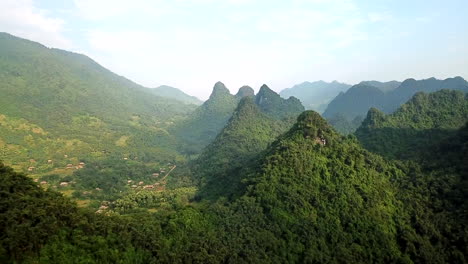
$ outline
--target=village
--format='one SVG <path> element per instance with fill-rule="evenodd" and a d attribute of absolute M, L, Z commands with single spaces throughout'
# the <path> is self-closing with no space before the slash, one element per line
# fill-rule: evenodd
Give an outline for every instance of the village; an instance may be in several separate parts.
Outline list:
<path fill-rule="evenodd" d="M 40 187 L 47 189 L 49 188 L 56 189 L 65 195 L 70 197 L 78 191 L 75 186 L 78 179 L 69 178 L 74 174 L 75 171 L 86 168 L 86 163 L 76 158 L 69 159 L 65 153 L 64 158 L 68 159 L 69 163 L 61 167 L 55 167 L 53 171 L 57 174 L 57 179 L 51 180 L 47 179 L 43 176 L 39 178 L 35 172 L 37 172 L 37 166 L 41 164 L 33 159 L 28 160 L 30 165 L 26 170 L 37 178 L 32 179 Z M 171 163 L 168 163 L 164 166 L 160 166 L 158 169 L 154 170 L 146 180 L 137 180 L 128 178 L 124 184 L 127 186 L 128 190 L 138 193 L 144 191 L 162 192 L 166 188 L 167 178 L 177 166 Z M 86 204 L 95 199 L 85 198 L 86 197 L 93 197 L 103 190 L 101 185 L 93 189 L 80 191 L 80 198 L 76 201 L 80 204 Z M 99 206 L 95 213 L 99 214 L 108 212 L 112 206 L 112 202 L 106 201 L 105 200 L 100 202 Z M 47 159 L 45 164 L 53 167 L 54 163 L 53 159 Z M 125 162 L 129 161 L 130 159 L 124 156 L 120 159 Z M 135 160 L 138 158 L 134 157 L 131 160 Z M 64 177 L 63 175 L 69 175 Z M 70 162 L 75 160 L 75 162 Z"/>

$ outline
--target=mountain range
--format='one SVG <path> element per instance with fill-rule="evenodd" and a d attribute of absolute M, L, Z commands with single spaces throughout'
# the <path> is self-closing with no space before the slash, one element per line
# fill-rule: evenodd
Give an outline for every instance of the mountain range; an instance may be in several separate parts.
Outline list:
<path fill-rule="evenodd" d="M 401 83 L 398 87 L 389 89 L 384 89 L 376 87 L 374 82 L 365 82 L 355 85 L 345 92 L 342 92 L 328 104 L 327 108 L 323 114 L 324 117 L 331 118 L 338 114 L 344 115 L 349 121 L 359 116 L 364 117 L 370 108 L 374 107 L 386 113 L 392 113 L 401 105 L 411 98 L 414 94 L 421 91 L 426 92 L 434 92 L 443 89 L 447 89 L 458 90 L 468 92 L 468 83 L 462 77 L 455 77 L 443 80 L 439 80 L 434 78 L 426 79 L 422 80 L 408 79 Z M 396 86 L 397 82 L 390 82 L 390 87 Z"/>
<path fill-rule="evenodd" d="M 0 211 L 0 263 L 430 263 L 468 263 L 468 100 L 466 81 L 461 78 L 395 81 L 384 83 L 373 81 L 362 82 L 339 94 L 329 105 L 323 117 L 316 111 L 306 110 L 297 97 L 283 98 L 264 84 L 256 95 L 251 87 L 244 86 L 233 96 L 222 82 L 216 83 L 209 99 L 197 107 L 168 97 L 180 93 L 169 87 L 168 94 L 157 96 L 150 90 L 107 70 L 84 55 L 48 48 L 40 44 L 0 33 Z M 342 135 L 331 125 L 344 127 L 350 135 Z"/>
<path fill-rule="evenodd" d="M 279 94 L 284 98 L 288 98 L 293 96 L 299 99 L 305 107 L 305 108 L 317 111 L 321 113 L 325 110 L 328 103 L 341 92 L 347 90 L 351 85 L 346 84 L 335 81 L 330 83 L 322 81 L 317 81 L 315 82 L 305 82 L 296 85 L 290 88 L 283 89 Z"/>
<path fill-rule="evenodd" d="M 255 96 L 255 104 L 267 115 L 276 119 L 282 119 L 297 115 L 297 114 L 305 109 L 297 98 L 292 97 L 288 99 L 283 99 L 266 85 L 262 86 L 256 96 L 252 87 L 245 86 L 241 87 L 236 95 L 232 95 L 222 82 L 217 82 L 214 87 L 210 97 L 188 117 L 174 128 L 173 132 L 185 141 L 185 153 L 198 153 L 206 146 L 215 139 L 219 132 L 223 129 L 234 112 L 239 103 L 242 98 Z"/>

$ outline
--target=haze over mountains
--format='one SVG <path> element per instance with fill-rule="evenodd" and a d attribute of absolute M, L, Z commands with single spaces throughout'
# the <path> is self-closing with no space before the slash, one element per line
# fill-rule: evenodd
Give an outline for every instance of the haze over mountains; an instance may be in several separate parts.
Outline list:
<path fill-rule="evenodd" d="M 409 263 L 468 263 L 468 84 L 463 78 L 393 81 L 389 82 L 365 81 L 353 86 L 334 82 L 304 83 L 285 91 L 281 96 L 263 84 L 256 95 L 250 86 L 242 86 L 234 96 L 222 82 L 215 83 L 209 99 L 202 103 L 172 87 L 146 88 L 109 71 L 84 55 L 48 48 L 40 44 L 5 34 L 0 34 L 0 263 Z M 311 107 L 321 107 L 332 99 L 322 117 L 317 111 L 306 110 L 301 100 Z"/>
<path fill-rule="evenodd" d="M 190 104 L 199 105 L 203 103 L 201 100 L 194 96 L 191 96 L 186 94 L 180 90 L 176 88 L 169 86 L 165 85 L 161 85 L 161 86 L 149 90 L 153 93 L 158 96 L 175 99 L 185 103 Z"/>
<path fill-rule="evenodd" d="M 421 91 L 428 92 L 434 92 L 443 89 L 451 89 L 455 90 L 468 91 L 468 85 L 467 81 L 460 77 L 456 77 L 443 80 L 432 78 L 422 80 L 408 79 L 402 82 L 397 88 L 387 89 L 388 93 L 375 86 L 372 86 L 373 82 L 365 82 L 355 85 L 345 92 L 340 93 L 336 98 L 331 101 L 323 114 L 324 117 L 331 118 L 337 114 L 343 114 L 349 121 L 358 116 L 364 116 L 371 107 L 374 107 L 388 113 L 395 111 L 401 105 L 412 97 L 416 93 Z M 398 83 L 392 83 L 393 86 Z"/>
<path fill-rule="evenodd" d="M 291 96 L 298 98 L 307 109 L 311 109 L 317 111 L 321 114 L 326 108 L 327 104 L 341 92 L 347 90 L 351 85 L 346 84 L 335 81 L 329 83 L 322 81 L 318 81 L 314 82 L 304 82 L 300 84 L 294 86 L 290 88 L 283 89 L 279 94 L 284 98 L 288 98 Z"/>

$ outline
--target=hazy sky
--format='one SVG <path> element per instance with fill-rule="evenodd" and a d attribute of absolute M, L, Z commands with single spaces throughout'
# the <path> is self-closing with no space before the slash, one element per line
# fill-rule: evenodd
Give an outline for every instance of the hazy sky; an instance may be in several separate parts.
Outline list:
<path fill-rule="evenodd" d="M 48 46 L 70 50 L 86 54 L 107 68 L 149 88 L 164 84 L 177 87 L 190 94 L 206 99 L 216 81 L 222 80 L 233 93 L 244 84 L 251 85 L 256 91 L 264 82 L 277 91 L 304 81 L 327 80 L 336 80 L 352 84 L 364 80 L 402 80 L 412 77 L 418 79 L 431 77 L 442 78 L 457 76 L 468 77 L 468 0 L 462 0 L 225 0 L 76 0 L 72 1 L 58 0 L 0 0 L 0 30 L 39 42 Z"/>

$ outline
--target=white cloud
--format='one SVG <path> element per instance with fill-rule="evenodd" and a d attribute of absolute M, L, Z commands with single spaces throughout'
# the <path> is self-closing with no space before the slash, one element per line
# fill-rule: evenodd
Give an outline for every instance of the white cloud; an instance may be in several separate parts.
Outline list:
<path fill-rule="evenodd" d="M 2 0 L 0 3 L 0 31 L 8 32 L 14 35 L 40 42 L 48 46 L 69 49 L 73 48 L 71 42 L 63 36 L 64 26 L 64 21 L 60 19 L 49 17 L 49 14 L 44 10 L 35 7 L 32 0 Z"/>

